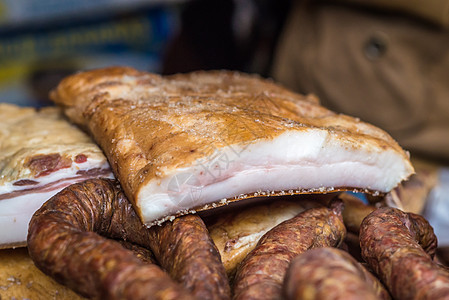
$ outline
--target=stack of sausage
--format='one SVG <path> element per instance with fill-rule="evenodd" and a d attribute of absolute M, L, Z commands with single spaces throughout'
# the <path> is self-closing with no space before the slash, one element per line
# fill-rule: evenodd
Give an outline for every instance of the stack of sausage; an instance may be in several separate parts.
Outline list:
<path fill-rule="evenodd" d="M 385 132 L 358 119 L 333 112 L 321 106 L 315 97 L 299 95 L 260 77 L 225 71 L 199 72 L 163 77 L 129 68 L 115 67 L 78 73 L 63 80 L 50 95 L 71 121 L 88 132 L 104 152 L 119 183 L 108 179 L 95 179 L 72 185 L 51 198 L 34 215 L 29 225 L 28 247 L 31 258 L 42 271 L 86 297 L 102 299 L 314 299 L 449 299 L 449 273 L 434 261 L 436 239 L 429 224 L 419 216 L 391 208 L 374 208 L 350 204 L 342 195 L 298 206 L 287 204 L 274 197 L 331 193 L 352 190 L 381 194 L 388 193 L 414 173 L 408 154 Z M 249 207 L 249 215 L 243 209 L 217 215 L 210 219 L 188 214 L 194 212 L 208 213 L 210 208 L 234 202 L 259 200 L 260 194 L 272 201 L 267 206 Z M 224 168 L 218 159 L 226 157 Z"/>
<path fill-rule="evenodd" d="M 143 225 L 117 183 L 106 179 L 94 179 L 68 187 L 52 198 L 34 214 L 29 227 L 28 244 L 30 256 L 41 270 L 85 297 L 104 299 L 349 299 L 449 299 L 449 271 L 434 259 L 437 241 L 430 224 L 421 216 L 389 207 L 376 208 L 352 201 L 344 194 L 338 194 L 329 201 L 304 202 L 296 215 L 283 221 L 265 232 L 252 246 L 247 243 L 244 255 L 237 255 L 239 262 L 229 260 L 227 256 L 251 238 L 220 242 L 228 233 L 225 227 L 245 212 L 223 214 L 222 218 L 207 227 L 198 215 L 181 216 L 170 222 L 148 228 Z M 292 205 L 285 205 L 291 214 Z M 271 220 L 276 212 L 272 209 Z M 253 212 L 259 208 L 250 207 Z"/>

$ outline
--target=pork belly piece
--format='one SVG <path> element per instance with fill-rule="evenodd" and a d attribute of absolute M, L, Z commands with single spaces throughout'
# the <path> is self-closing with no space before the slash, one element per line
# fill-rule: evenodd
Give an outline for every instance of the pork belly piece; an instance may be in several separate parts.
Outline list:
<path fill-rule="evenodd" d="M 165 77 L 124 67 L 113 67 L 79 73 L 64 79 L 52 93 L 51 98 L 62 107 L 72 121 L 87 129 L 105 152 L 127 196 L 133 203 L 144 223 L 150 225 L 181 214 L 202 210 L 231 201 L 264 195 L 322 192 L 350 189 L 383 193 L 390 191 L 414 172 L 407 153 L 385 132 L 356 118 L 335 113 L 321 106 L 315 97 L 295 94 L 272 82 L 255 76 L 225 71 L 203 71 Z"/>
<path fill-rule="evenodd" d="M 55 107 L 44 108 L 38 111 L 33 108 L 25 108 L 0 102 L 0 248 L 25 246 L 29 222 L 33 213 L 48 199 L 62 189 L 70 184 L 94 177 L 103 177 L 114 178 L 106 158 L 99 147 L 91 140 L 89 136 L 64 119 L 60 109 Z"/>

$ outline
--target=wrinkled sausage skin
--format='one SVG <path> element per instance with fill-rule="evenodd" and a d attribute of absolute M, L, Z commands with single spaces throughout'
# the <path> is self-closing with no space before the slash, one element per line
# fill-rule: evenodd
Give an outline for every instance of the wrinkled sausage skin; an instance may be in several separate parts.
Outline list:
<path fill-rule="evenodd" d="M 104 179 L 94 179 L 67 187 L 44 204 L 34 215 L 29 225 L 28 244 L 30 256 L 38 267 L 47 274 L 85 296 L 98 298 L 119 299 L 191 299 L 189 291 L 176 283 L 155 264 L 145 264 L 130 251 L 123 248 L 118 242 L 105 238 L 122 239 L 149 248 L 150 232 L 142 223 L 116 182 Z M 187 257 L 180 253 L 178 260 L 182 263 Z M 208 263 L 217 263 L 215 256 L 215 262 L 212 258 Z M 160 252 L 161 258 L 166 254 Z M 190 268 L 198 268 L 190 264 Z"/>
<path fill-rule="evenodd" d="M 127 249 L 132 251 L 134 255 L 138 257 L 141 261 L 149 263 L 157 264 L 157 262 L 154 257 L 154 255 L 151 250 L 148 249 L 132 243 L 122 240 L 117 240 L 123 247 Z"/>
<path fill-rule="evenodd" d="M 354 196 L 347 193 L 342 193 L 338 195 L 338 198 L 342 200 L 344 204 L 344 209 L 342 213 L 345 226 L 347 231 L 358 234 L 359 233 L 360 225 L 364 218 L 371 212 L 377 208 L 375 206 L 369 205 L 364 204 L 361 200 Z"/>
<path fill-rule="evenodd" d="M 389 294 L 377 279 L 349 254 L 336 248 L 325 247 L 308 250 L 304 253 L 297 256 L 291 263 L 286 274 L 283 287 L 285 299 L 320 300 L 344 300 L 348 299 L 355 300 L 359 299 L 361 300 L 390 299 Z"/>
<path fill-rule="evenodd" d="M 236 275 L 234 287 L 234 299 L 276 299 L 281 297 L 282 293 L 282 285 L 285 273 L 291 260 L 296 256 L 311 248 L 331 246 L 338 246 L 344 239 L 346 232 L 341 215 L 343 207 L 341 200 L 336 200 L 331 202 L 330 207 L 313 208 L 302 212 L 295 217 L 283 222 L 272 229 L 263 236 L 256 247 L 243 261 L 239 267 Z"/>
<path fill-rule="evenodd" d="M 370 214 L 363 220 L 360 230 L 360 243 L 362 251 L 362 256 L 369 265 L 379 276 L 395 299 L 449 299 L 449 272 L 434 263 L 431 256 L 435 253 L 436 238 L 431 227 L 425 219 L 415 214 L 407 213 L 395 208 L 385 207 L 376 210 Z"/>
<path fill-rule="evenodd" d="M 206 227 L 202 220 L 197 216 L 193 215 L 187 215 L 176 219 L 172 222 L 167 222 L 160 226 L 154 226 L 149 229 L 150 235 L 150 247 L 163 268 L 167 270 L 172 278 L 180 282 L 199 299 L 230 299 L 230 289 L 225 269 L 223 264 L 217 264 L 216 262 L 221 260 L 219 252 L 209 235 Z"/>
<path fill-rule="evenodd" d="M 429 254 L 432 259 L 434 258 L 436 252 L 437 246 L 437 238 L 434 233 L 433 229 L 425 218 L 420 215 L 413 213 L 407 213 L 408 217 L 410 221 L 410 226 L 409 231 L 414 235 L 414 239 L 418 242 L 425 252 Z"/>

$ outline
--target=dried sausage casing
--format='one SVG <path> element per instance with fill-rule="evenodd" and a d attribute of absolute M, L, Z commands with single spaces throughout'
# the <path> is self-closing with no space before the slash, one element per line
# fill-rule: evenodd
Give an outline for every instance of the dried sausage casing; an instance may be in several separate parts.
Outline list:
<path fill-rule="evenodd" d="M 162 267 L 167 270 L 171 277 L 180 282 L 198 299 L 230 299 L 230 289 L 224 265 L 222 264 L 219 252 L 208 233 L 207 229 L 201 218 L 195 215 L 186 215 L 177 218 L 172 222 L 167 222 L 160 226 L 154 226 L 149 229 L 150 236 L 149 240 L 149 245 Z"/>
<path fill-rule="evenodd" d="M 308 250 L 304 253 L 299 255 L 291 262 L 284 281 L 284 294 L 287 299 L 318 300 L 324 300 L 331 299 L 335 300 L 358 299 L 363 300 L 374 299 L 390 299 L 389 294 L 378 280 L 348 253 L 336 248 L 325 247 Z"/>
<path fill-rule="evenodd" d="M 374 211 L 363 220 L 360 230 L 360 243 L 362 251 L 362 257 L 379 276 L 395 299 L 449 299 L 449 272 L 434 263 L 431 256 L 435 253 L 436 238 L 431 227 L 425 219 L 415 214 L 407 213 L 395 208 L 385 207 Z"/>
<path fill-rule="evenodd" d="M 268 299 L 279 298 L 282 293 L 282 285 L 285 273 L 291 260 L 299 254 L 304 252 L 308 249 L 317 247 L 338 246 L 344 239 L 346 232 L 341 215 L 343 207 L 341 200 L 336 200 L 331 202 L 329 207 L 312 208 L 302 212 L 293 218 L 283 222 L 272 229 L 268 232 L 260 239 L 258 244 L 243 261 L 237 271 L 234 288 L 234 299 Z"/>
<path fill-rule="evenodd" d="M 82 295 L 89 297 L 113 299 L 147 299 L 151 297 L 155 299 L 192 299 L 187 290 L 173 281 L 167 274 L 154 264 L 145 264 L 130 251 L 122 247 L 118 242 L 101 236 L 113 238 L 122 238 L 142 245 L 139 241 L 148 237 L 148 229 L 143 226 L 132 207 L 115 182 L 103 179 L 96 179 L 77 184 L 68 187 L 50 199 L 35 213 L 29 225 L 28 242 L 29 253 L 38 268 L 59 282 L 68 286 Z"/>

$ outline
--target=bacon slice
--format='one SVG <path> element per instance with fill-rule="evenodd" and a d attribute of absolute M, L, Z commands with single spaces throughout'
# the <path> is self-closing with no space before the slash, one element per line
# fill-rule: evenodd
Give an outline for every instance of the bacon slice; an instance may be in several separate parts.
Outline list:
<path fill-rule="evenodd" d="M 33 108 L 23 108 L 10 104 L 0 103 L 0 248 L 25 245 L 28 228 L 28 223 L 33 213 L 47 200 L 66 186 L 89 178 L 102 177 L 113 178 L 109 165 L 100 148 L 84 133 L 64 119 L 59 108 L 53 107 L 45 108 L 38 111 Z"/>
<path fill-rule="evenodd" d="M 133 203 L 143 222 L 150 225 L 177 215 L 205 209 L 232 201 L 263 195 L 304 193 L 354 189 L 384 193 L 389 191 L 414 172 L 407 153 L 385 132 L 355 118 L 334 113 L 321 106 L 314 97 L 295 94 L 269 81 L 256 77 L 233 72 L 200 72 L 164 77 L 127 68 L 116 67 L 79 73 L 63 80 L 50 97 L 63 108 L 72 121 L 87 129 L 105 152 L 127 196 Z"/>

